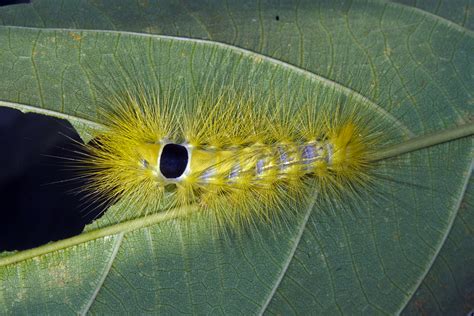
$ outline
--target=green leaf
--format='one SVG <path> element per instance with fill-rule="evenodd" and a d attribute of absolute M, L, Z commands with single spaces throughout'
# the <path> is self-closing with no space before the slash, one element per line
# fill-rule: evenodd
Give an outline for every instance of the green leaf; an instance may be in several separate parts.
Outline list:
<path fill-rule="evenodd" d="M 261 226 L 259 234 L 226 239 L 206 238 L 207 225 L 199 221 L 185 229 L 174 218 L 153 218 L 143 227 L 145 220 L 115 224 L 106 218 L 75 239 L 51 244 L 25 252 L 3 255 L 0 262 L 0 305 L 9 313 L 133 312 L 243 313 L 398 313 L 409 302 L 439 253 L 457 215 L 470 174 L 472 159 L 472 138 L 459 140 L 409 154 L 412 165 L 399 170 L 397 177 L 407 183 L 381 189 L 385 196 L 352 215 L 343 209 L 333 215 L 325 214 L 318 205 L 302 211 L 287 230 Z M 88 124 L 79 118 L 94 110 L 86 107 L 75 92 L 89 93 L 90 81 L 82 67 L 103 64 L 130 50 L 142 47 L 148 64 L 173 80 L 180 76 L 198 87 L 200 83 L 194 76 L 213 65 L 218 76 L 242 61 L 233 74 L 242 76 L 257 64 L 263 64 L 281 80 L 260 82 L 252 76 L 256 85 L 293 85 L 310 80 L 330 84 L 336 81 L 348 90 L 360 91 L 376 105 L 390 111 L 412 135 L 420 135 L 458 125 L 472 117 L 473 68 L 472 53 L 474 45 L 472 32 L 451 22 L 406 6 L 381 2 L 261 2 L 215 3 L 130 1 L 119 5 L 98 1 L 65 2 L 61 7 L 54 1 L 37 1 L 32 5 L 0 9 L 0 21 L 5 25 L 60 28 L 54 30 L 14 27 L 0 27 L 0 30 L 0 72 L 0 104 L 67 117 L 79 124 Z M 144 32 L 212 40 L 207 42 L 121 32 L 68 30 L 68 28 Z M 219 41 L 247 49 L 223 46 Z M 71 80 L 75 80 L 75 91 L 69 89 Z"/>
<path fill-rule="evenodd" d="M 393 0 L 393 2 L 396 2 L 419 9 L 421 14 L 433 14 L 438 18 L 446 19 L 455 23 L 472 31 L 474 27 L 474 16 L 471 11 L 472 9 L 470 6 L 470 0 L 462 0 L 440 1 L 433 1 L 425 0 L 421 1 L 413 0 Z"/>
<path fill-rule="evenodd" d="M 450 232 L 440 252 L 425 278 L 405 309 L 403 314 L 428 314 L 432 315 L 461 314 L 466 314 L 474 309 L 474 303 L 472 302 L 474 277 L 474 237 L 472 226 L 474 222 L 472 210 L 474 204 L 472 200 L 474 186 L 472 176 L 465 196 Z M 469 0 L 437 1 L 438 2 L 426 1 L 401 0 L 396 2 L 404 3 L 451 21 L 470 30 L 474 29 L 474 16 L 470 12 Z"/>

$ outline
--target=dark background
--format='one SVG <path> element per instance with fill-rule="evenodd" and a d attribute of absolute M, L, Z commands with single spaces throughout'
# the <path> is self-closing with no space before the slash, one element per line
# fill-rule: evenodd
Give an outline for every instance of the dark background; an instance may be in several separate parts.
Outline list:
<path fill-rule="evenodd" d="M 90 222 L 103 210 L 91 204 L 79 190 L 82 183 L 78 180 L 74 180 L 78 175 L 71 160 L 75 158 L 82 142 L 76 131 L 67 121 L 32 113 L 24 114 L 17 110 L 0 107 L 0 252 L 8 250 L 22 250 L 38 246 L 47 242 L 66 238 L 80 233 L 86 224 Z M 0 0 L 0 6 L 30 2 L 26 0 Z"/>
<path fill-rule="evenodd" d="M 28 3 L 31 1 L 27 0 L 0 0 L 0 6 L 7 5 L 17 4 L 22 3 Z"/>
<path fill-rule="evenodd" d="M 0 200 L 0 251 L 11 250 L 20 250 L 34 247 L 55 240 L 66 238 L 80 233 L 86 224 L 92 221 L 102 211 L 89 201 L 79 189 L 84 183 L 77 179 L 78 173 L 72 160 L 76 159 L 82 142 L 77 133 L 67 121 L 32 113 L 24 114 L 17 110 L 0 107 Z"/>

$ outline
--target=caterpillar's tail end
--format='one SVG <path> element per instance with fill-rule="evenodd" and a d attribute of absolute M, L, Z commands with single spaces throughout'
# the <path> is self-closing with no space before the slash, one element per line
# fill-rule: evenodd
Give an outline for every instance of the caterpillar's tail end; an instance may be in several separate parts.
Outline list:
<path fill-rule="evenodd" d="M 328 138 L 333 147 L 333 150 L 330 169 L 337 175 L 349 180 L 361 181 L 363 176 L 367 174 L 368 167 L 370 159 L 370 151 L 374 144 L 367 140 L 367 137 L 364 137 L 363 129 L 357 125 L 351 122 L 342 125 L 339 129 L 333 131 Z"/>

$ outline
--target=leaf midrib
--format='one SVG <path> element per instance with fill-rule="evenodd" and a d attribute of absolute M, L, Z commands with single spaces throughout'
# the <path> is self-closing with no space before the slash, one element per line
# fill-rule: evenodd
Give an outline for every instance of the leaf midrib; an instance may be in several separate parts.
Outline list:
<path fill-rule="evenodd" d="M 80 244 L 108 236 L 126 233 L 162 222 L 173 219 L 186 216 L 196 211 L 198 207 L 193 205 L 193 206 L 178 208 L 157 213 L 131 220 L 89 231 L 73 237 L 54 242 L 34 248 L 14 253 L 13 255 L 0 258 L 0 267 L 20 262 L 38 256 L 43 255 Z"/>

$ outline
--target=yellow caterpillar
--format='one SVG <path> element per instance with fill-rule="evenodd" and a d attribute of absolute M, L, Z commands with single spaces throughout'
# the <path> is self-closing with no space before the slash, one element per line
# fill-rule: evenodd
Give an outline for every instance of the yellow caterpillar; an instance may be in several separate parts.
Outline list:
<path fill-rule="evenodd" d="M 89 180 L 87 190 L 107 198 L 113 204 L 119 199 L 126 199 L 129 208 L 140 214 L 170 208 L 196 204 L 200 210 L 223 222 L 239 224 L 243 222 L 251 223 L 258 219 L 266 220 L 306 201 L 309 189 L 323 198 L 334 199 L 344 191 L 354 192 L 360 187 L 370 183 L 371 160 L 381 136 L 382 123 L 373 116 L 364 115 L 368 110 L 366 104 L 350 97 L 343 99 L 330 93 L 328 97 L 315 99 L 310 96 L 296 107 L 292 107 L 276 97 L 256 98 L 256 93 L 242 92 L 231 87 L 220 87 L 216 93 L 207 91 L 193 98 L 181 98 L 172 93 L 155 92 L 140 85 L 130 90 L 111 93 L 101 115 L 105 129 L 96 132 L 95 141 L 86 146 L 88 152 L 81 161 Z"/>

